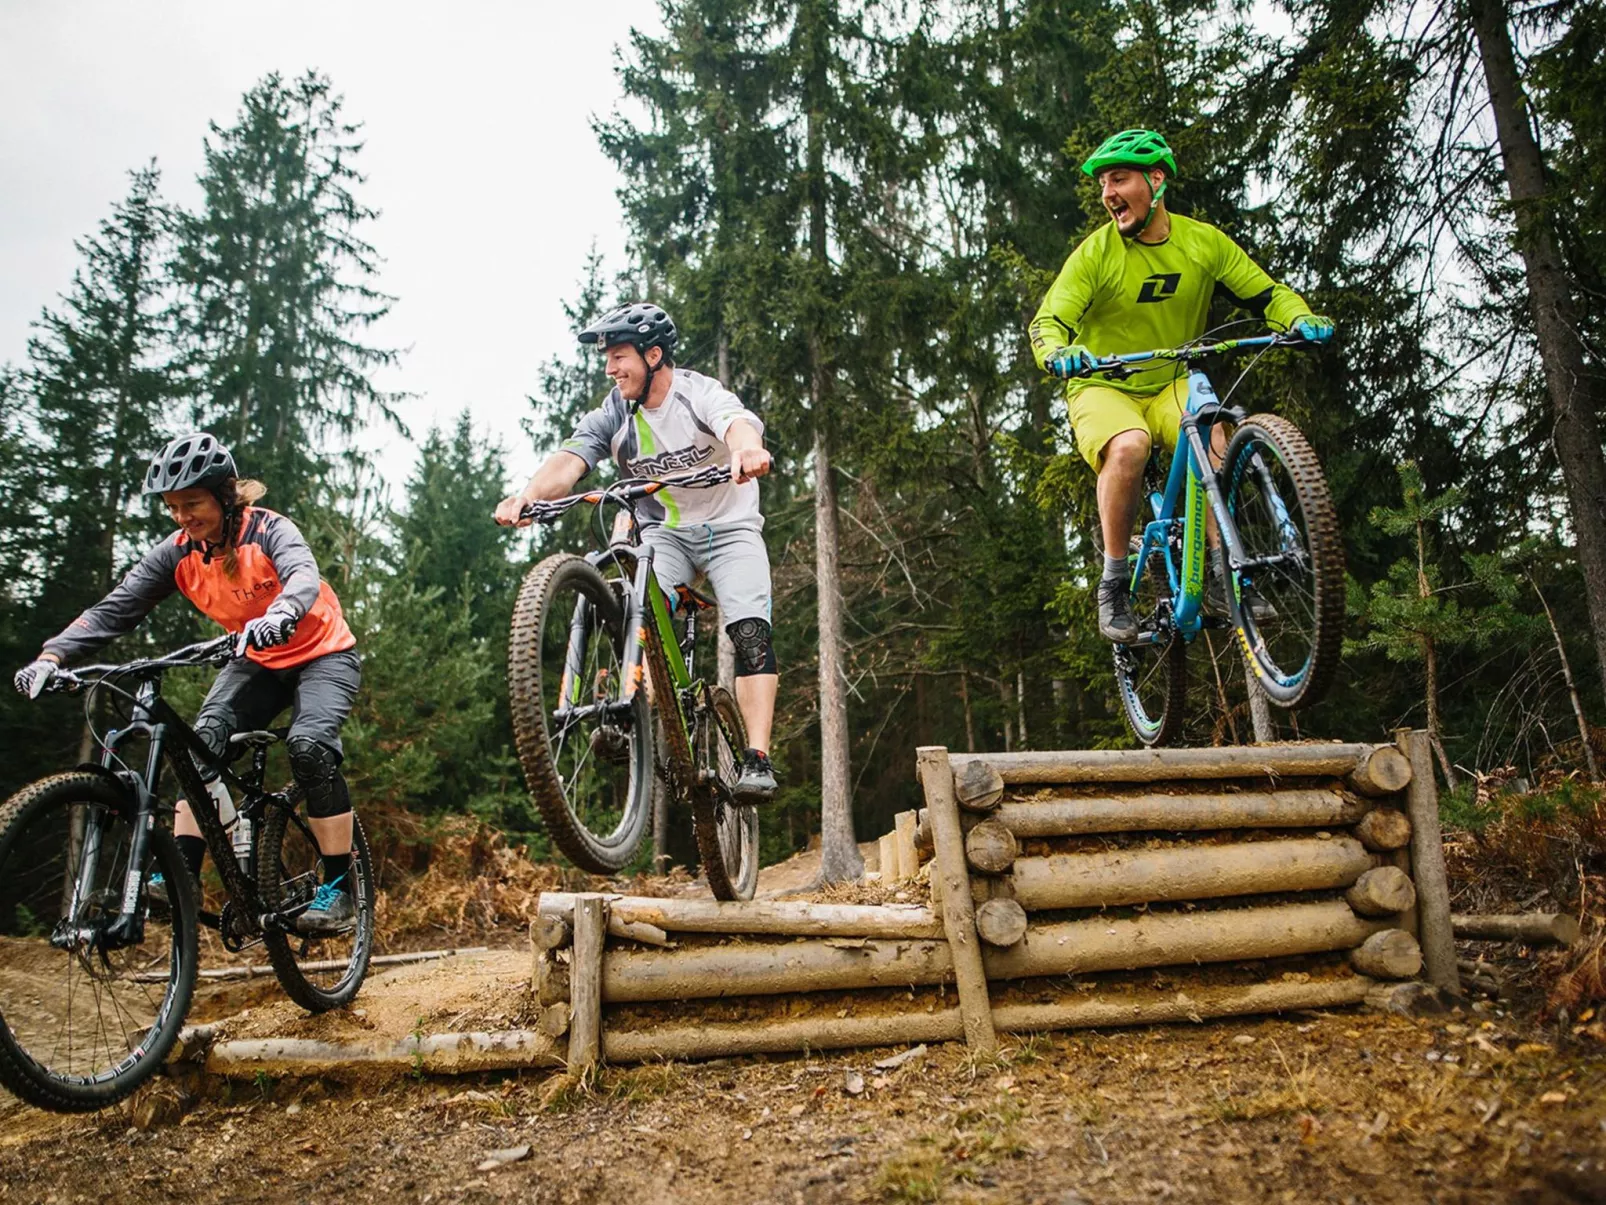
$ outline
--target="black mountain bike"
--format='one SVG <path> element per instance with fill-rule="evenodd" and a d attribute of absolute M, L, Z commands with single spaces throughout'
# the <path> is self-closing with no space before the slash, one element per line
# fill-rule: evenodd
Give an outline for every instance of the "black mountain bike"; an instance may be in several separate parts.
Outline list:
<path fill-rule="evenodd" d="M 522 515 L 550 524 L 577 505 L 591 504 L 600 531 L 607 506 L 618 507 L 626 517 L 623 535 L 583 558 L 568 553 L 548 557 L 528 571 L 515 606 L 509 651 L 509 682 L 516 746 L 530 791 L 556 844 L 577 866 L 597 874 L 615 873 L 631 861 L 647 830 L 654 770 L 674 797 L 689 802 L 700 859 L 711 890 L 718 900 L 751 899 L 758 875 L 758 817 L 754 806 L 737 804 L 732 793 L 746 741 L 744 722 L 729 691 L 694 675 L 694 651 L 699 613 L 713 604 L 687 587 L 677 592 L 686 627 L 677 638 L 669 607 L 652 569 L 653 548 L 642 543 L 632 503 L 669 487 L 707 488 L 730 480 L 728 468 L 716 467 L 666 481 L 627 478 L 599 490 L 526 506 Z M 655 761 L 652 711 L 657 708 L 665 757 Z"/>
<path fill-rule="evenodd" d="M 162 676 L 167 669 L 227 663 L 239 637 L 228 635 L 152 659 L 58 671 L 49 689 L 86 692 L 86 716 L 97 698 L 109 700 L 118 725 L 100 737 L 101 759 L 24 787 L 0 807 L 0 1082 L 25 1101 L 56 1111 L 87 1111 L 118 1102 L 159 1069 L 173 1045 L 190 1003 L 197 971 L 199 923 L 214 928 L 232 953 L 261 943 L 286 994 L 309 1011 L 320 1012 L 349 1003 L 366 975 L 373 939 L 374 877 L 366 836 L 354 817 L 352 870 L 357 917 L 344 934 L 309 936 L 296 931 L 296 918 L 310 906 L 320 881 L 320 853 L 311 829 L 297 810 L 301 792 L 263 790 L 268 753 L 285 729 L 234 734 L 228 756 L 219 760 L 161 696 Z M 162 796 L 163 768 L 170 770 L 193 812 L 220 873 L 227 899 L 220 913 L 205 912 L 170 831 L 173 804 Z M 215 770 L 232 790 L 239 814 L 227 828 L 196 764 Z M 237 774 L 230 766 L 248 753 L 249 769 Z M 158 872 L 166 889 L 151 889 L 150 878 Z"/>

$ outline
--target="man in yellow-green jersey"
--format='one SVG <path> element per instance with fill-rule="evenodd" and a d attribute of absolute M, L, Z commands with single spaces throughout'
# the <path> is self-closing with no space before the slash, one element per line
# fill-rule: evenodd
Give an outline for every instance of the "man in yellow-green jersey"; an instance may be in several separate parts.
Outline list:
<path fill-rule="evenodd" d="M 1098 182 L 1111 221 L 1080 243 L 1072 252 L 1028 328 L 1034 356 L 1044 371 L 1064 380 L 1069 413 L 1080 453 L 1095 470 L 1105 564 L 1098 592 L 1100 632 L 1110 640 L 1125 644 L 1140 634 L 1130 608 L 1128 547 L 1141 500 L 1142 475 L 1155 439 L 1175 450 L 1188 381 L 1169 364 L 1138 371 L 1121 380 L 1073 379 L 1099 357 L 1178 346 L 1204 334 L 1211 297 L 1219 290 L 1277 330 L 1294 330 L 1313 342 L 1328 342 L 1334 330 L 1331 320 L 1315 316 L 1298 294 L 1271 279 L 1222 230 L 1168 211 L 1163 200 L 1168 181 L 1177 173 L 1175 159 L 1163 136 L 1149 130 L 1126 130 L 1107 139 L 1081 167 Z M 1224 575 L 1219 548 L 1213 548 L 1212 595 L 1220 595 Z"/>

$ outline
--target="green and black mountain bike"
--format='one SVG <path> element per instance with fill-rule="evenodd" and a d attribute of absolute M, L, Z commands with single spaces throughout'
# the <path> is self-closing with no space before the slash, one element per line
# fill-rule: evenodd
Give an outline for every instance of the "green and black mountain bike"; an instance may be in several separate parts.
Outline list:
<path fill-rule="evenodd" d="M 654 576 L 652 547 L 642 543 L 632 503 L 667 488 L 708 488 L 730 480 L 728 468 L 714 467 L 669 480 L 625 479 L 595 491 L 528 505 L 522 515 L 549 524 L 577 506 L 590 505 L 603 548 L 584 556 L 558 553 L 529 570 L 515 604 L 509 651 L 510 696 L 516 747 L 530 791 L 556 844 L 575 865 L 599 875 L 617 872 L 632 860 L 648 828 L 655 772 L 674 798 L 689 803 L 701 865 L 714 896 L 723 900 L 751 899 L 758 874 L 758 811 L 733 797 L 746 739 L 743 721 L 730 692 L 695 674 L 694 651 L 700 613 L 714 604 L 686 587 L 676 591 L 685 631 L 677 637 L 670 605 Z M 609 506 L 625 515 L 622 534 L 611 539 L 603 522 Z M 661 759 L 655 749 L 653 712 L 656 707 L 663 747 Z"/>
<path fill-rule="evenodd" d="M 99 736 L 100 760 L 25 786 L 0 807 L 0 1083 L 31 1104 L 59 1111 L 87 1111 L 118 1102 L 158 1070 L 171 1050 L 189 1007 L 197 973 L 199 924 L 213 928 L 231 953 L 261 945 L 287 995 L 312 1013 L 339 1007 L 354 998 L 365 977 L 373 942 L 375 878 L 366 836 L 355 816 L 351 855 L 356 920 L 341 934 L 302 935 L 295 924 L 320 891 L 321 857 L 312 829 L 298 810 L 300 788 L 274 793 L 263 788 L 269 749 L 283 739 L 285 729 L 235 733 L 227 756 L 219 759 L 161 696 L 162 677 L 168 669 L 224 664 L 234 656 L 239 637 L 230 634 L 156 658 L 58 671 L 48 689 L 86 693 L 85 716 L 97 715 L 96 699 L 105 700 L 117 726 Z M 226 900 L 218 913 L 205 912 L 170 831 L 174 804 L 163 777 L 187 798 L 221 877 Z M 215 771 L 231 790 L 237 815 L 225 818 L 202 780 L 199 765 Z M 249 770 L 232 768 L 249 753 Z"/>

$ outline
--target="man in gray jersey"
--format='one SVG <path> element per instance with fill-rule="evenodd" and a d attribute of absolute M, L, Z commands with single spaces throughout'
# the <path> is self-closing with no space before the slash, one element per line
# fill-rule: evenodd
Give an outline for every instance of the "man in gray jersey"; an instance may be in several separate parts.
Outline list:
<path fill-rule="evenodd" d="M 519 514 L 529 502 L 564 497 L 604 458 L 612 456 L 624 476 L 659 478 L 712 465 L 729 465 L 732 482 L 698 491 L 667 489 L 637 503 L 643 541 L 653 546 L 655 575 L 673 600 L 676 586 L 689 585 L 699 572 L 707 573 L 736 651 L 736 697 L 749 737 L 735 794 L 745 803 L 771 800 L 777 783 L 767 754 L 778 684 L 771 628 L 771 582 L 756 480 L 770 471 L 771 456 L 763 447 L 763 423 L 715 379 L 673 365 L 673 351 L 679 335 L 667 312 L 650 302 L 636 302 L 614 311 L 579 333 L 580 342 L 599 345 L 606 357 L 605 370 L 616 386 L 598 409 L 585 416 L 572 436 L 542 465 L 521 492 L 500 502 L 494 515 L 498 524 L 525 525 Z"/>

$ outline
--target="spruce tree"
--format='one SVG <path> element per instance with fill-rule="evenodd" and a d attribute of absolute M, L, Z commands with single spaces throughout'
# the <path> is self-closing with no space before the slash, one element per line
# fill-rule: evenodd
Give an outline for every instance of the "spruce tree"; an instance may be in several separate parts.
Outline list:
<path fill-rule="evenodd" d="M 380 257 L 363 233 L 378 212 L 357 199 L 360 127 L 348 121 L 327 77 L 310 73 L 290 83 L 271 73 L 245 95 L 236 122 L 225 128 L 214 123 L 206 143 L 202 209 L 180 217 L 172 272 L 180 291 L 177 322 L 197 420 L 229 444 L 243 470 L 270 483 L 277 504 L 295 514 L 331 464 L 335 446 L 375 413 L 392 421 L 398 396 L 376 387 L 372 373 L 396 363 L 397 353 L 365 342 L 366 329 L 388 312 L 392 299 L 375 287 Z"/>

